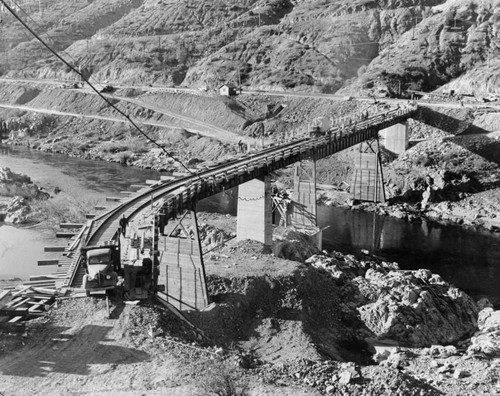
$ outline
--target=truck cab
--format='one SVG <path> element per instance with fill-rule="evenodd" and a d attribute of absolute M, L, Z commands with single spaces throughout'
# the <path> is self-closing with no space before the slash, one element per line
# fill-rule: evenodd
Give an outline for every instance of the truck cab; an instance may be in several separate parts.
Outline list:
<path fill-rule="evenodd" d="M 116 287 L 118 280 L 118 272 L 120 268 L 120 260 L 119 245 L 112 241 L 111 243 L 83 248 L 86 265 L 86 273 L 83 279 L 83 286 L 88 296 L 93 291 L 110 289 L 114 289 Z"/>

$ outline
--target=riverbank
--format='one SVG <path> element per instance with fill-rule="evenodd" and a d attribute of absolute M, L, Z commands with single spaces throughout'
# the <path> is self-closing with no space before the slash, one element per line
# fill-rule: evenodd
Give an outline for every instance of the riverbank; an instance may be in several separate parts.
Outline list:
<path fill-rule="evenodd" d="M 447 201 L 435 203 L 427 203 L 426 207 L 422 209 L 420 203 L 385 203 L 379 204 L 364 202 L 354 201 L 350 193 L 332 188 L 318 189 L 318 203 L 329 206 L 335 206 L 368 212 L 384 216 L 390 216 L 411 222 L 424 220 L 443 225 L 456 225 L 475 230 L 484 229 L 494 232 L 500 232 L 500 217 L 498 217 L 498 208 L 500 204 L 500 188 L 496 188 L 469 196 L 461 200 L 454 202 Z"/>

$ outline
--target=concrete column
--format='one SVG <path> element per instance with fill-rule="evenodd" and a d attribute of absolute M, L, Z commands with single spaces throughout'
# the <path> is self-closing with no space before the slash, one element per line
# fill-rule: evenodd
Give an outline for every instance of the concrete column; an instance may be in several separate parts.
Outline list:
<path fill-rule="evenodd" d="M 406 122 L 402 124 L 397 124 L 385 129 L 381 130 L 379 133 L 380 143 L 388 150 L 394 153 L 399 155 L 404 153 L 408 147 L 408 123 Z"/>
<path fill-rule="evenodd" d="M 270 178 L 266 177 L 262 179 L 254 179 L 246 183 L 239 185 L 237 216 L 237 240 L 240 241 L 247 239 L 255 240 L 263 243 L 271 247 L 272 241 L 272 210 L 271 187 Z"/>

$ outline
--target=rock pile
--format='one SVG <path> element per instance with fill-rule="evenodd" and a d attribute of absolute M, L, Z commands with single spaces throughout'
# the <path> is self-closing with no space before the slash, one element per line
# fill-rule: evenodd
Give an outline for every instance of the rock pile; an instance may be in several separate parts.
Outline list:
<path fill-rule="evenodd" d="M 411 347 L 423 347 L 435 344 L 446 344 L 455 342 L 477 331 L 477 317 L 479 310 L 475 302 L 466 294 L 445 282 L 437 275 L 427 270 L 409 271 L 400 271 L 395 263 L 368 261 L 357 261 L 354 256 L 333 253 L 332 257 L 324 256 L 313 256 L 305 262 L 315 267 L 327 271 L 329 275 L 350 286 L 353 291 L 352 302 L 358 311 L 362 321 L 376 339 L 395 339 L 399 344 Z"/>
<path fill-rule="evenodd" d="M 292 383 L 303 384 L 316 388 L 321 394 L 336 395 L 387 395 L 391 394 L 408 395 L 435 395 L 435 391 L 427 384 L 399 371 L 381 367 L 364 368 L 352 362 L 340 362 L 330 361 L 314 362 L 306 359 L 302 359 L 285 364 L 274 365 L 270 364 L 264 364 L 257 369 L 259 375 L 264 382 L 285 386 Z"/>
<path fill-rule="evenodd" d="M 223 230 L 208 224 L 202 222 L 198 229 L 200 239 L 203 251 L 208 251 L 222 244 L 226 241 L 234 236 L 233 233 L 228 233 Z"/>

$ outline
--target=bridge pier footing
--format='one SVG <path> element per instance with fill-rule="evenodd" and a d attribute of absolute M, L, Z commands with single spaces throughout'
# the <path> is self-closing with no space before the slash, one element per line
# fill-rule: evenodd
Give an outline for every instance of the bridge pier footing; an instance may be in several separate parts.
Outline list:
<path fill-rule="evenodd" d="M 248 239 L 256 240 L 268 246 L 272 246 L 272 208 L 271 185 L 269 176 L 259 179 L 254 179 L 239 186 L 237 214 L 237 241 Z"/>

